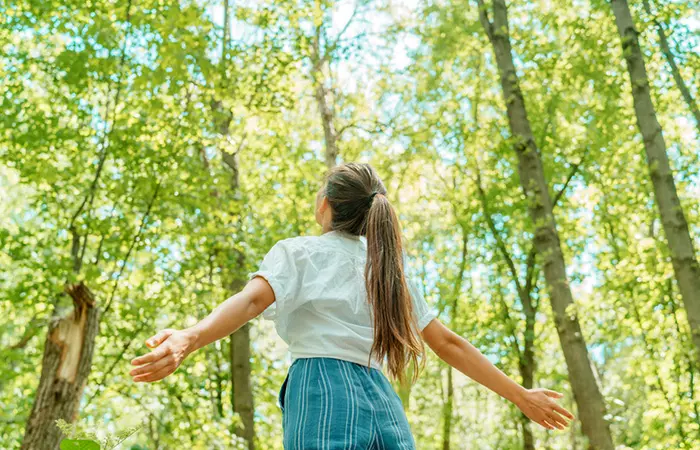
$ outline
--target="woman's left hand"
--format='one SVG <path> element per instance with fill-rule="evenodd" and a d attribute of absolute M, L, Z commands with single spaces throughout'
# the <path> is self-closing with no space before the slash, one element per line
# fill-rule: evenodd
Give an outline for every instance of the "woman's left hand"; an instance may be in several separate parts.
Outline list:
<path fill-rule="evenodd" d="M 562 398 L 563 394 L 543 388 L 530 389 L 525 391 L 520 400 L 516 402 L 516 406 L 530 419 L 544 427 L 551 430 L 557 429 L 564 430 L 569 424 L 566 419 L 573 420 L 574 416 L 567 410 L 559 405 L 554 399 Z"/>

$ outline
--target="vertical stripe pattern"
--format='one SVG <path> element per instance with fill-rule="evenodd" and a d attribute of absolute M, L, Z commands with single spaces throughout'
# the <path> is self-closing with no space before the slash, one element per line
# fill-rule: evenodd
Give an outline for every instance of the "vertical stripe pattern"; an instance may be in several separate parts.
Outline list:
<path fill-rule="evenodd" d="M 380 371 L 347 361 L 330 358 L 302 358 L 294 362 L 280 392 L 279 398 L 283 413 L 284 439 L 284 449 L 291 450 L 415 450 L 415 444 L 400 400 L 387 379 Z"/>

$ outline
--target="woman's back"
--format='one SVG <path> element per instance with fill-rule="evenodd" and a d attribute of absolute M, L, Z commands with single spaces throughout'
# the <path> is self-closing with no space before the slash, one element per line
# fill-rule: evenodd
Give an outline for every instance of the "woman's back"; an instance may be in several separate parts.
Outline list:
<path fill-rule="evenodd" d="M 276 302 L 263 313 L 263 317 L 275 321 L 278 333 L 288 345 L 293 359 L 316 357 L 330 357 L 367 365 L 374 338 L 374 329 L 365 286 L 365 268 L 367 256 L 366 238 L 336 231 L 331 231 L 319 236 L 305 236 L 282 240 L 275 245 L 265 257 L 258 271 L 250 274 L 250 278 L 260 276 L 266 279 L 275 292 Z M 419 329 L 423 329 L 435 316 L 414 284 L 407 280 Z M 379 361 L 372 361 L 372 367 L 381 368 Z"/>

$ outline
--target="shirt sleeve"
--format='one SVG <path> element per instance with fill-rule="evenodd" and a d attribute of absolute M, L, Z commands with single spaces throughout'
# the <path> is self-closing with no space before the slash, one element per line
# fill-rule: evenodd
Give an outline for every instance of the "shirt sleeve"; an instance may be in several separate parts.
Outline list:
<path fill-rule="evenodd" d="M 248 279 L 251 280 L 255 277 L 261 277 L 265 279 L 272 289 L 275 295 L 275 301 L 263 313 L 264 318 L 270 320 L 274 320 L 279 316 L 279 311 L 284 310 L 287 305 L 290 304 L 296 295 L 298 289 L 299 279 L 292 250 L 289 247 L 289 242 L 284 240 L 276 243 L 265 256 L 257 271 L 248 274 Z"/>
<path fill-rule="evenodd" d="M 437 312 L 427 304 L 422 292 L 414 282 L 412 279 L 407 278 L 406 281 L 413 303 L 413 308 L 419 331 L 423 331 L 431 321 L 437 317 Z"/>

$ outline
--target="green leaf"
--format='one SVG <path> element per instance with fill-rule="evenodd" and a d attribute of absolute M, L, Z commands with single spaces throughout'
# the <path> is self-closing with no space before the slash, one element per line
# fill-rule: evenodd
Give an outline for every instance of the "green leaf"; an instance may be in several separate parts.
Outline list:
<path fill-rule="evenodd" d="M 66 439 L 61 442 L 60 446 L 60 450 L 100 450 L 100 445 L 96 442 L 92 440 L 78 440 Z"/>

